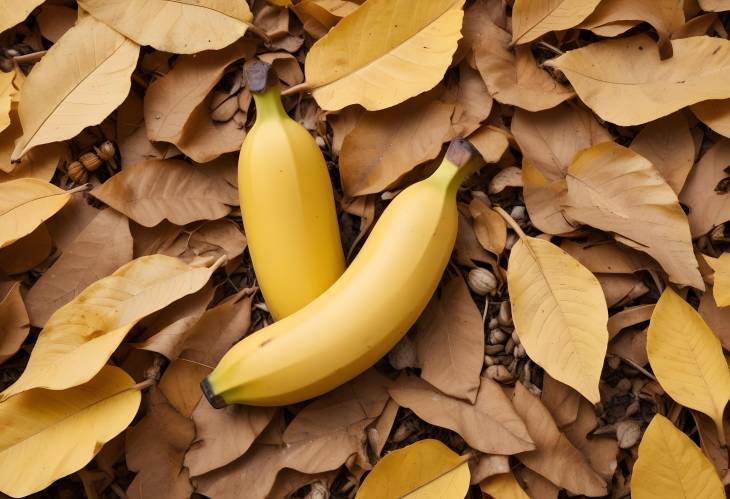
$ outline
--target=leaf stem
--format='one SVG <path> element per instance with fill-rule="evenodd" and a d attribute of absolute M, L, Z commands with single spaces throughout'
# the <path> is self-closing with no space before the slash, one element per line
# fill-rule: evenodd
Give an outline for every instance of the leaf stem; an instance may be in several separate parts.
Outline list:
<path fill-rule="evenodd" d="M 142 391 L 150 387 L 156 383 L 156 379 L 148 378 L 141 382 L 137 383 L 134 385 L 130 387 L 130 389 L 135 390 Z"/>
<path fill-rule="evenodd" d="M 65 192 L 68 194 L 74 194 L 91 190 L 94 186 L 90 183 L 85 183 L 87 184 L 80 185 Z"/>
<path fill-rule="evenodd" d="M 519 225 L 505 210 L 498 206 L 492 207 L 510 226 L 518 235 L 522 239 L 526 238 L 527 236 Z"/>
<path fill-rule="evenodd" d="M 290 95 L 298 93 L 305 92 L 311 89 L 311 87 L 307 81 L 298 84 L 290 87 L 282 91 L 280 95 L 285 96 Z"/>
<path fill-rule="evenodd" d="M 15 56 L 13 58 L 14 62 L 19 64 L 26 63 L 34 63 L 39 61 L 47 52 L 47 50 L 40 51 L 27 54 Z"/>

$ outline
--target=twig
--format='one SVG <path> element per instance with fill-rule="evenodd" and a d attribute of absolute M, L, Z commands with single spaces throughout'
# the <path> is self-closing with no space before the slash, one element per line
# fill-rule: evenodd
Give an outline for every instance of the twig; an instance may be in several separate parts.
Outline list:
<path fill-rule="evenodd" d="M 544 41 L 539 41 L 537 44 L 553 52 L 558 55 L 563 55 L 565 52 L 556 47 L 549 43 Z"/>
<path fill-rule="evenodd" d="M 630 359 L 620 357 L 622 361 L 623 361 L 628 364 L 642 373 L 646 376 L 655 381 L 656 381 L 656 377 L 651 373 L 635 362 Z"/>
<path fill-rule="evenodd" d="M 124 490 L 117 484 L 113 482 L 110 486 L 111 490 L 121 499 L 128 499 L 126 494 Z"/>
<path fill-rule="evenodd" d="M 282 91 L 280 95 L 285 96 L 305 92 L 311 89 L 311 87 L 307 81 L 298 84 L 290 87 Z"/>
<path fill-rule="evenodd" d="M 14 56 L 13 61 L 19 64 L 28 63 L 34 63 L 39 61 L 48 51 L 45 50 L 22 55 Z"/>
<path fill-rule="evenodd" d="M 66 191 L 67 194 L 75 194 L 80 192 L 84 192 L 92 189 L 93 185 L 91 183 L 88 183 L 81 185 Z"/>
<path fill-rule="evenodd" d="M 156 383 L 156 379 L 148 378 L 150 379 L 145 379 L 144 381 L 137 383 L 129 388 L 131 390 L 135 390 L 142 391 L 150 387 Z"/>
<path fill-rule="evenodd" d="M 521 239 L 527 237 L 523 230 L 517 223 L 505 210 L 498 206 L 495 206 L 493 209 L 503 218 L 518 235 Z"/>

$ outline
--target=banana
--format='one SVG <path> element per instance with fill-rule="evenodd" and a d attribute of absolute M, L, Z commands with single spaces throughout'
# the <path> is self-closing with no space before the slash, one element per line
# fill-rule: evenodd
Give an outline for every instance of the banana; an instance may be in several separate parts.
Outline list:
<path fill-rule="evenodd" d="M 279 87 L 270 65 L 258 61 L 246 66 L 247 82 L 256 104 L 257 117 L 254 125 L 245 138 L 240 152 L 238 171 L 240 203 L 249 250 L 259 285 L 272 316 L 278 320 L 296 311 L 313 300 L 333 284 L 344 271 L 345 264 L 331 183 L 323 155 L 309 132 L 286 114 L 281 102 Z"/>
<path fill-rule="evenodd" d="M 201 385 L 204 393 L 214 407 L 237 403 L 266 406 L 275 406 L 296 403 L 322 394 L 353 378 L 371 366 L 398 342 L 421 314 L 438 285 L 455 243 L 457 228 L 456 192 L 465 177 L 484 163 L 468 142 L 459 139 L 452 142 L 442 163 L 430 177 L 403 190 L 384 211 L 358 255 L 337 282 L 315 300 L 297 312 L 246 337 L 231 348 Z"/>

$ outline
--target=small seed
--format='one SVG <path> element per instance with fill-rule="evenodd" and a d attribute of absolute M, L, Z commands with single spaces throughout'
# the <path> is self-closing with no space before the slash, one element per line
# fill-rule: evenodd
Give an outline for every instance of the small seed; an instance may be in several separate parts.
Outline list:
<path fill-rule="evenodd" d="M 616 387 L 620 392 L 625 393 L 626 393 L 631 389 L 632 385 L 631 381 L 627 378 L 623 378 L 617 383 Z"/>
<path fill-rule="evenodd" d="M 369 427 L 366 432 L 368 443 L 371 449 L 376 450 L 378 446 L 379 442 L 379 433 L 377 429 L 373 427 Z"/>
<path fill-rule="evenodd" d="M 88 152 L 83 154 L 79 157 L 79 160 L 88 171 L 92 172 L 99 168 L 103 163 L 100 157 L 96 154 L 92 152 Z"/>
<path fill-rule="evenodd" d="M 514 356 L 518 358 L 523 358 L 526 356 L 526 352 L 524 346 L 521 344 L 519 344 L 515 346 L 513 353 Z"/>
<path fill-rule="evenodd" d="M 489 366 L 487 367 L 497 365 L 497 363 L 495 359 L 489 355 L 485 355 L 485 365 Z"/>
<path fill-rule="evenodd" d="M 498 324 L 497 318 L 493 318 L 489 320 L 488 327 L 490 330 L 498 327 L 499 323 Z"/>
<path fill-rule="evenodd" d="M 616 434 L 619 444 L 619 448 L 626 449 L 633 447 L 639 440 L 641 436 L 641 430 L 639 424 L 635 421 L 630 420 L 626 421 L 621 421 L 616 424 Z"/>
<path fill-rule="evenodd" d="M 619 368 L 621 364 L 621 359 L 617 356 L 608 356 L 607 359 L 608 366 L 613 370 L 615 370 Z"/>
<path fill-rule="evenodd" d="M 499 382 L 508 382 L 513 380 L 515 378 L 513 376 L 505 366 L 501 365 L 496 365 L 492 366 L 489 366 L 486 371 L 487 376 L 492 379 Z"/>
<path fill-rule="evenodd" d="M 104 161 L 108 161 L 114 158 L 116 151 L 116 149 L 113 143 L 109 141 L 106 141 L 98 147 L 97 152 L 98 156 Z"/>
<path fill-rule="evenodd" d="M 518 205 L 513 207 L 510 213 L 510 216 L 516 221 L 522 221 L 526 219 L 526 210 L 524 206 L 522 206 Z"/>
<path fill-rule="evenodd" d="M 471 290 L 482 297 L 495 290 L 498 284 L 498 282 L 494 274 L 487 270 L 482 268 L 477 268 L 470 270 L 467 276 L 467 282 Z"/>
<path fill-rule="evenodd" d="M 504 349 L 507 354 L 513 354 L 513 352 L 515 348 L 514 342 L 510 337 L 505 345 Z"/>
<path fill-rule="evenodd" d="M 491 355 L 500 353 L 504 351 L 504 345 L 500 344 L 495 344 L 497 345 L 485 345 L 485 353 L 489 354 Z"/>
<path fill-rule="evenodd" d="M 509 301 L 505 301 L 500 303 L 500 307 L 497 319 L 501 326 L 511 326 L 513 322 L 512 317 Z"/>
<path fill-rule="evenodd" d="M 511 337 L 517 346 L 518 345 L 521 343 L 517 334 L 516 330 L 513 330 L 511 334 Z"/>
<path fill-rule="evenodd" d="M 504 332 L 500 329 L 497 328 L 490 331 L 488 340 L 490 344 L 494 345 L 495 344 L 501 344 L 505 343 L 509 335 Z"/>
<path fill-rule="evenodd" d="M 630 417 L 635 415 L 639 413 L 640 409 L 640 403 L 638 399 L 630 403 L 627 407 L 625 413 L 625 417 Z"/>
<path fill-rule="evenodd" d="M 78 161 L 73 161 L 68 165 L 67 169 L 67 173 L 70 179 L 76 184 L 82 185 L 86 183 L 88 179 L 88 172 L 84 166 Z"/>

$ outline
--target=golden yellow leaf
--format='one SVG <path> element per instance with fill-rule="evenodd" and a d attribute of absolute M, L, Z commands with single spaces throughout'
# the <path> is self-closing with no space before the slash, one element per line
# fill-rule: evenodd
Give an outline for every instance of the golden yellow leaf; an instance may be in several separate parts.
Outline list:
<path fill-rule="evenodd" d="M 594 11 L 601 0 L 516 0 L 513 9 L 512 29 L 513 33 L 512 40 L 514 44 L 522 44 L 530 42 L 549 32 L 569 29 L 579 24 Z"/>
<path fill-rule="evenodd" d="M 722 99 L 730 97 L 730 87 L 724 84 L 730 73 L 730 41 L 715 37 L 697 36 L 672 41 L 673 57 L 661 61 L 657 45 L 648 35 L 642 34 L 626 38 L 592 43 L 582 48 L 570 51 L 545 63 L 562 71 L 569 80 L 581 99 L 604 120 L 623 126 L 638 125 L 665 116 L 686 106 L 710 99 Z"/>
<path fill-rule="evenodd" d="M 25 370 L 17 381 L 0 394 L 3 400 L 33 388 L 46 388 L 54 390 L 61 390 L 84 383 L 93 377 L 103 366 L 138 320 L 201 288 L 220 264 L 220 260 L 208 268 L 192 267 L 175 258 L 161 255 L 153 255 L 136 259 L 120 268 L 111 275 L 91 284 L 72 301 L 59 309 L 50 317 L 38 338 Z"/>
<path fill-rule="evenodd" d="M 725 307 L 730 306 L 730 253 L 725 252 L 717 258 L 713 258 L 703 254 L 705 260 L 714 271 L 713 295 L 716 303 L 719 307 Z"/>
<path fill-rule="evenodd" d="M 656 259 L 669 276 L 670 281 L 682 286 L 691 286 L 703 290 L 704 286 L 693 250 L 688 219 L 681 207 L 675 193 L 658 171 L 648 160 L 631 150 L 613 142 L 605 142 L 586 149 L 577 154 L 568 171 L 567 181 L 568 191 L 563 204 L 566 214 L 575 221 L 609 232 L 613 232 L 616 239 L 627 246 L 646 253 Z"/>
<path fill-rule="evenodd" d="M 419 3 L 417 10 L 411 2 L 394 2 L 390 0 L 368 0 L 353 13 L 340 21 L 330 32 L 315 43 L 307 55 L 305 67 L 306 82 L 318 104 L 325 110 L 337 110 L 351 104 L 360 104 L 369 110 L 378 110 L 390 107 L 434 87 L 442 78 L 451 61 L 461 35 L 464 0 L 434 0 Z"/>
<path fill-rule="evenodd" d="M 638 459 L 634 465 L 631 483 L 631 498 L 636 499 L 725 499 L 724 487 L 711 463 L 689 437 L 679 430 L 664 416 L 656 414 L 645 432 L 638 450 Z"/>
<path fill-rule="evenodd" d="M 480 487 L 482 491 L 495 499 L 529 499 L 529 497 L 519 484 L 511 472 L 491 476 L 480 483 Z"/>
<path fill-rule="evenodd" d="M 17 141 L 11 158 L 16 161 L 31 148 L 39 145 L 68 139 L 76 135 L 87 126 L 98 124 L 120 105 L 129 92 L 131 85 L 131 73 L 135 69 L 139 52 L 139 46 L 91 16 L 86 16 L 65 34 L 34 67 L 20 91 L 19 115 L 24 134 Z"/>
<path fill-rule="evenodd" d="M 425 439 L 390 453 L 380 460 L 364 481 L 357 494 L 355 499 L 376 499 L 400 497 L 414 499 L 459 499 L 465 496 L 469 487 L 470 474 L 467 461 L 439 441 L 432 439 Z"/>
<path fill-rule="evenodd" d="M 650 364 L 657 379 L 665 391 L 678 403 L 706 414 L 716 423 L 722 442 L 726 442 L 722 423 L 724 410 L 730 397 L 730 370 L 724 357 L 720 341 L 697 312 L 672 289 L 667 287 L 658 301 L 651 318 L 647 338 L 647 351 Z"/>
<path fill-rule="evenodd" d="M 594 404 L 600 401 L 598 386 L 608 342 L 607 320 L 608 314 L 606 302 L 599 282 L 591 272 L 563 250 L 547 241 L 527 236 L 522 236 L 512 249 L 509 259 L 507 277 L 512 312 L 516 330 L 529 357 L 548 372 L 554 378 L 572 387 Z"/>
<path fill-rule="evenodd" d="M 20 23 L 37 7 L 46 0 L 0 0 L 0 33 Z"/>
<path fill-rule="evenodd" d="M 79 5 L 95 17 L 141 45 L 149 45 L 161 51 L 183 54 L 189 54 L 212 49 L 220 49 L 243 37 L 253 18 L 247 2 L 239 0 L 80 0 Z"/>
<path fill-rule="evenodd" d="M 54 185 L 37 179 L 29 178 L 24 178 L 0 183 L 0 248 L 3 248 L 34 231 L 38 226 L 53 215 L 65 205 L 71 197 L 69 191 L 65 191 Z"/>
<path fill-rule="evenodd" d="M 85 466 L 101 449 L 103 445 L 125 429 L 131 422 L 138 410 L 141 400 L 141 392 L 132 388 L 134 381 L 127 373 L 117 367 L 105 366 L 95 377 L 83 385 L 60 391 L 37 389 L 29 391 L 0 404 L 0 427 L 4 428 L 0 435 L 0 491 L 13 497 L 22 497 L 44 489 L 55 480 L 77 471 Z"/>

